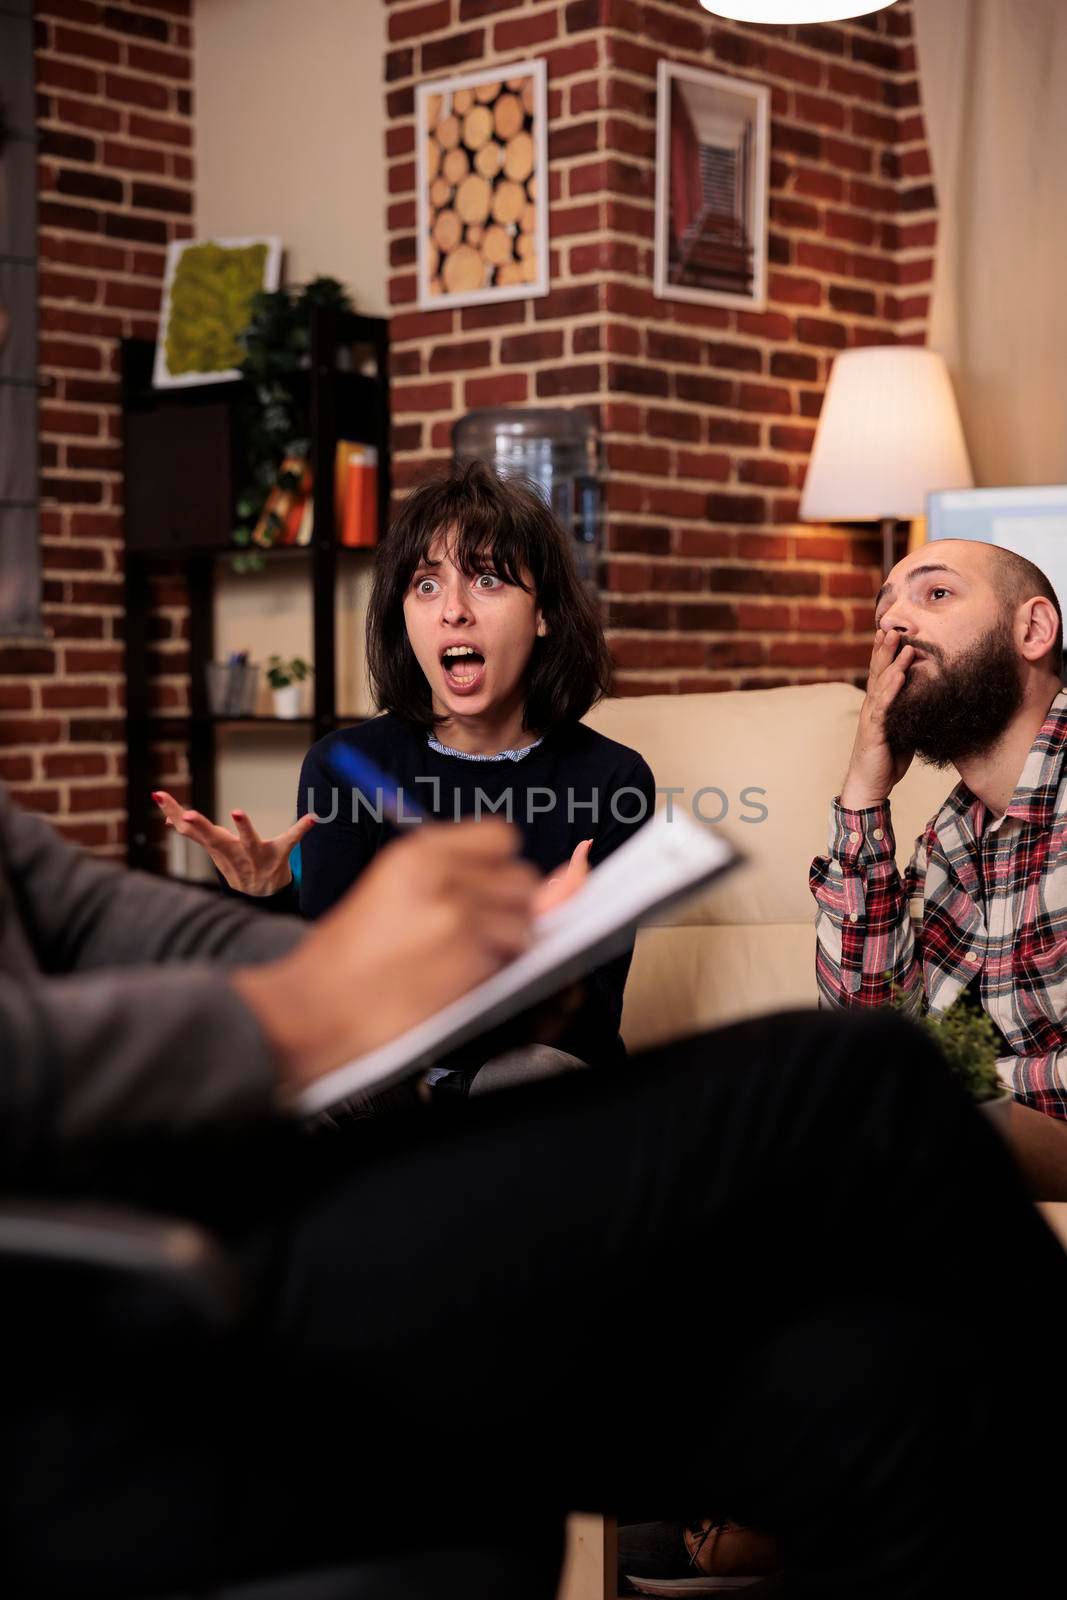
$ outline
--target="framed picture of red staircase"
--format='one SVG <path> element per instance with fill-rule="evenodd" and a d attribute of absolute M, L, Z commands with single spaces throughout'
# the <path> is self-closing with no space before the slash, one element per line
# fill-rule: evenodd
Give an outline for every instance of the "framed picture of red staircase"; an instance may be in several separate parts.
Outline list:
<path fill-rule="evenodd" d="M 766 295 L 767 213 L 770 89 L 766 86 L 661 60 L 658 68 L 655 293 L 661 298 L 757 309 L 763 309 Z"/>

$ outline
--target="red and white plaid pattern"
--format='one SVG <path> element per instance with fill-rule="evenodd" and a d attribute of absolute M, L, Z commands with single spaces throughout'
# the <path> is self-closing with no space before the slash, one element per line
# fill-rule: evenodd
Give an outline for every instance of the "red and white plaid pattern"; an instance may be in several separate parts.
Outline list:
<path fill-rule="evenodd" d="M 1027 759 L 1005 816 L 988 824 L 986 807 L 960 782 L 920 837 L 903 880 L 897 870 L 889 804 L 852 812 L 833 802 L 828 856 L 814 860 L 809 879 L 817 904 L 817 979 L 823 1003 L 833 1007 L 888 1005 L 896 987 L 912 1008 L 942 1013 L 979 974 L 982 1004 L 1013 1051 L 998 1063 L 1003 1081 L 1021 1101 L 1056 1117 L 1067 1116 L 1067 739 L 1067 691 L 1055 698 Z"/>

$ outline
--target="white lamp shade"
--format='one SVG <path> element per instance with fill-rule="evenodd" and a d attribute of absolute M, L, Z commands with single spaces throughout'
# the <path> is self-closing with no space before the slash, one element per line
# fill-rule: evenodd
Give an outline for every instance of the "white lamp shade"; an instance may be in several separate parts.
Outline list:
<path fill-rule="evenodd" d="M 929 492 L 972 487 L 973 477 L 949 375 L 942 356 L 930 350 L 909 346 L 876 346 L 845 351 L 837 356 L 829 380 L 801 500 L 800 517 L 810 521 L 858 521 L 888 518 L 909 519 L 923 514 Z"/>
<path fill-rule="evenodd" d="M 732 20 L 786 25 L 845 20 L 887 8 L 895 0 L 701 0 L 702 7 L 712 13 Z"/>

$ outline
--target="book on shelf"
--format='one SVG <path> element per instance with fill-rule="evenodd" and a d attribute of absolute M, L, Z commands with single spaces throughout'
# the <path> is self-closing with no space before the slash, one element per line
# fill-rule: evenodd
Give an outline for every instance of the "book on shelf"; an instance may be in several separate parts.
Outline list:
<path fill-rule="evenodd" d="M 314 503 L 310 488 L 304 500 L 295 544 L 299 546 L 307 546 L 311 544 L 314 524 Z"/>
<path fill-rule="evenodd" d="M 378 534 L 378 454 L 376 448 L 356 441 L 340 440 L 337 445 L 335 461 L 335 518 L 337 539 L 341 545 L 352 548 L 364 548 L 376 545 Z"/>
<path fill-rule="evenodd" d="M 264 547 L 310 543 L 312 528 L 311 516 L 313 505 L 311 464 L 302 456 L 286 456 L 280 465 L 276 481 L 268 494 L 252 535 L 252 544 Z"/>

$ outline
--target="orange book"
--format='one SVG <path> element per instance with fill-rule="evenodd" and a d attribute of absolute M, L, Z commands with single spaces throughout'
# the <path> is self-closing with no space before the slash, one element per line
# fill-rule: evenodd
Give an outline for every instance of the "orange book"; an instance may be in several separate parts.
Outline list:
<path fill-rule="evenodd" d="M 305 506 L 307 502 L 306 497 L 299 492 L 293 494 L 285 518 L 285 525 L 281 543 L 287 545 L 292 545 L 297 543 Z"/>
<path fill-rule="evenodd" d="M 335 538 L 340 542 L 344 524 L 345 506 L 347 490 L 349 462 L 353 455 L 359 455 L 365 447 L 357 442 L 343 439 L 337 441 L 335 455 L 335 499 L 334 516 Z"/>
<path fill-rule="evenodd" d="M 291 544 L 297 542 L 305 505 L 310 500 L 312 481 L 309 463 L 302 457 L 285 457 L 280 465 L 277 480 L 268 495 L 252 537 L 253 543 L 266 546 Z"/>
<path fill-rule="evenodd" d="M 377 451 L 371 446 L 352 446 L 348 458 L 343 511 L 340 523 L 340 543 L 347 547 L 371 547 L 377 544 L 378 522 L 377 485 Z"/>
<path fill-rule="evenodd" d="M 285 517 L 285 531 L 281 542 L 287 545 L 292 545 L 301 542 L 300 535 L 308 506 L 312 504 L 312 477 L 309 463 L 300 458 L 287 458 L 285 465 L 289 470 L 291 475 L 299 475 L 299 482 L 297 487 L 293 489 L 291 502 Z"/>

